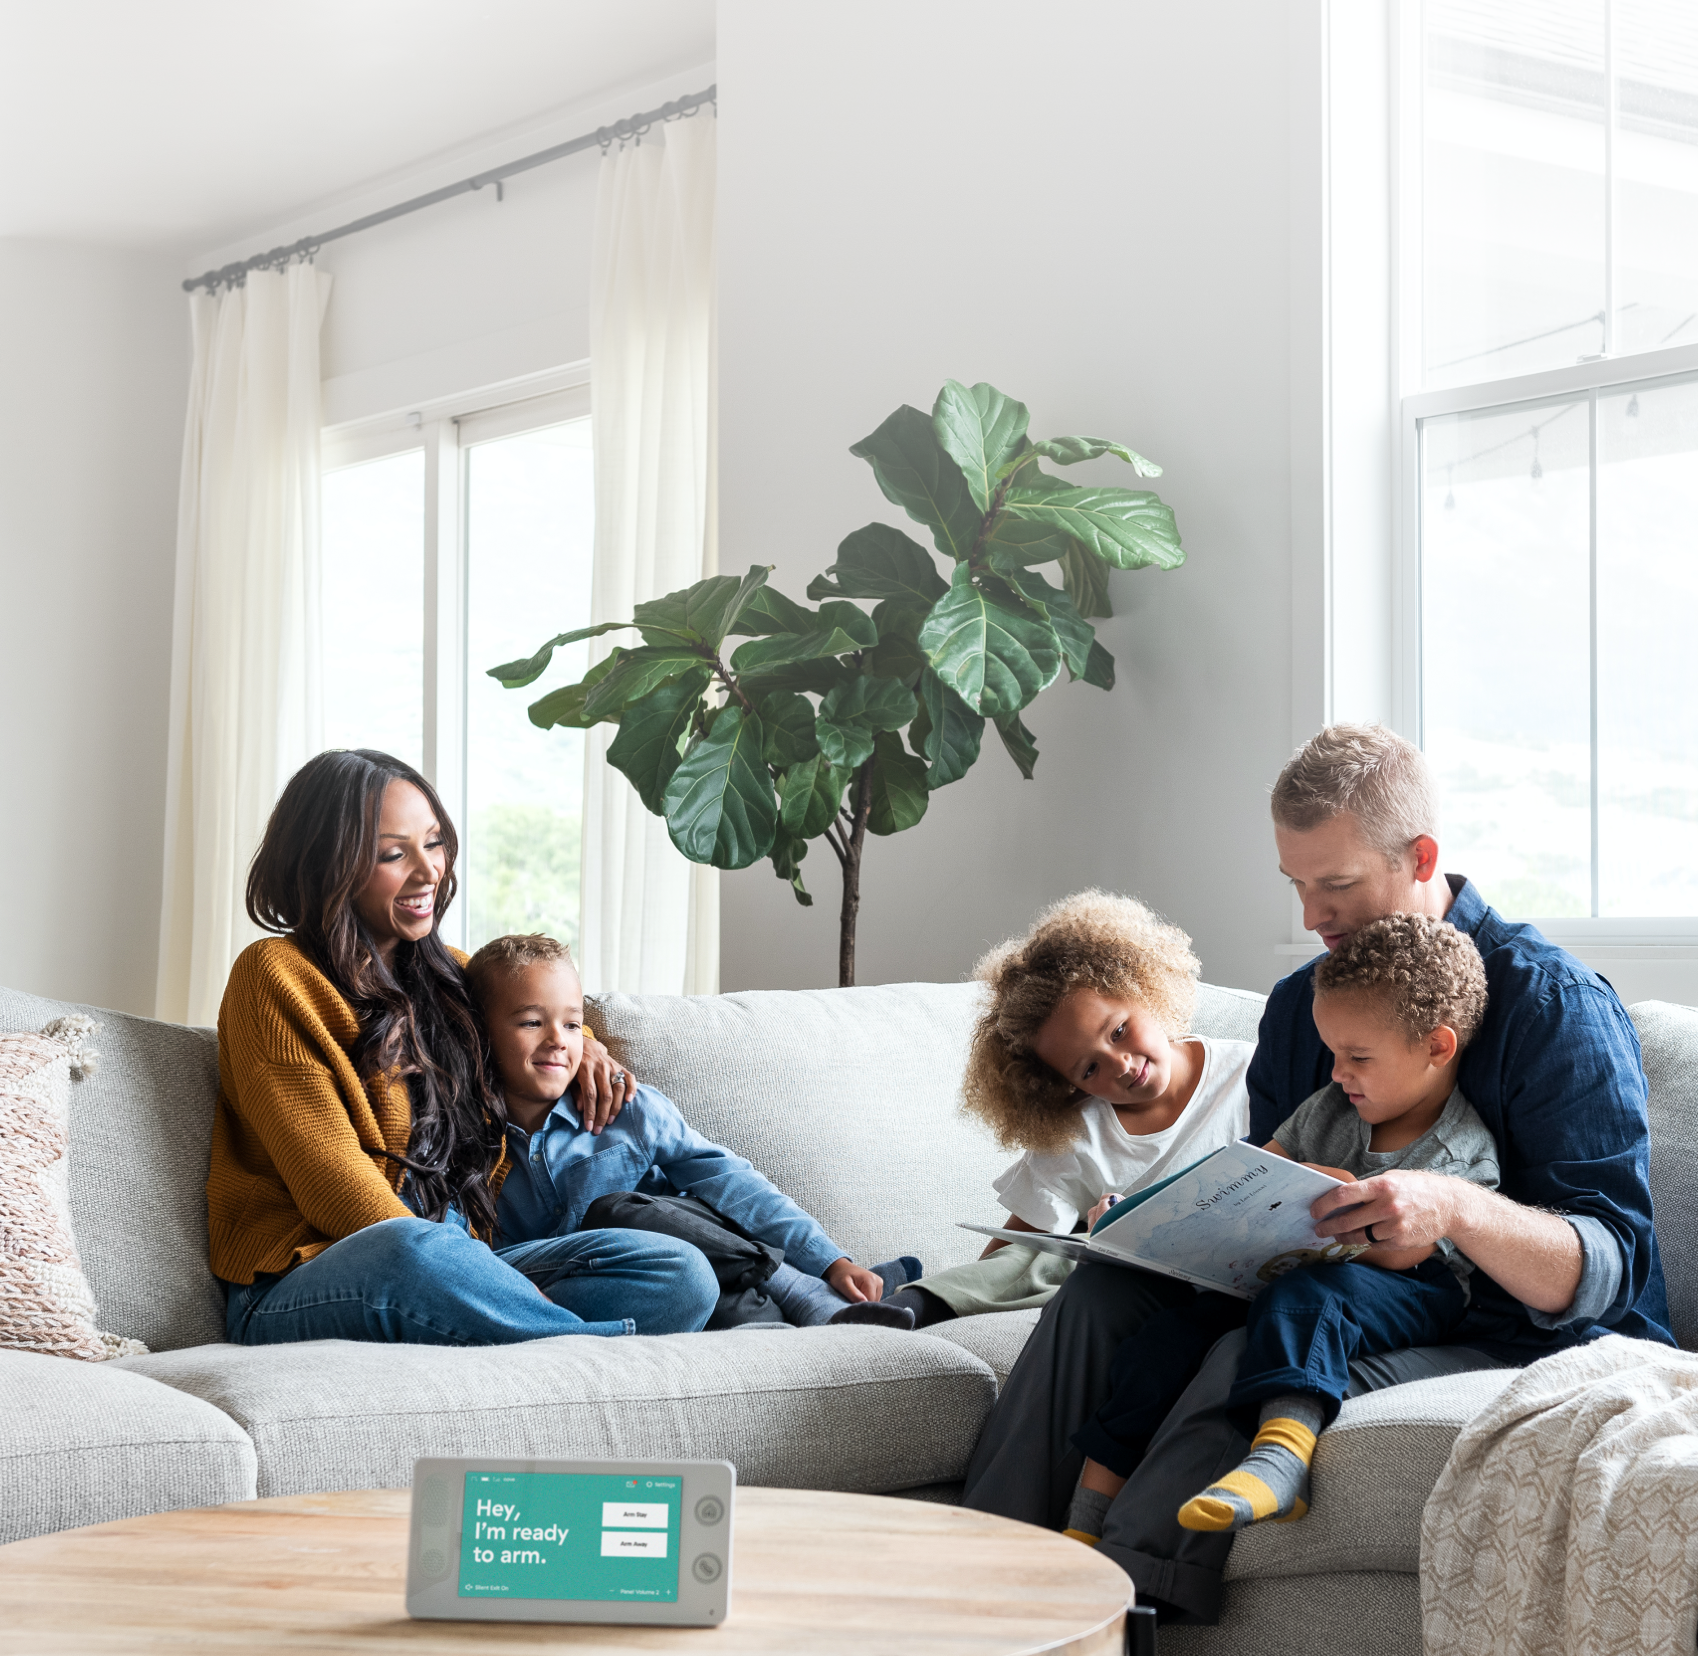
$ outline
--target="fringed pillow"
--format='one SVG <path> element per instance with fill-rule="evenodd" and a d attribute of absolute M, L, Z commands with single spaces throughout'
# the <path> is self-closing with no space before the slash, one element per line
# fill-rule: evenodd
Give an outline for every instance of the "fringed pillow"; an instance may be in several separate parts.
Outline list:
<path fill-rule="evenodd" d="M 146 1352 L 143 1344 L 97 1330 L 96 1307 L 75 1247 L 69 1203 L 68 1122 L 71 1079 L 91 1073 L 97 1055 L 85 1043 L 96 1027 L 87 1017 L 71 1016 L 51 1021 L 40 1033 L 0 1035 L 0 1346 L 92 1361 Z"/>

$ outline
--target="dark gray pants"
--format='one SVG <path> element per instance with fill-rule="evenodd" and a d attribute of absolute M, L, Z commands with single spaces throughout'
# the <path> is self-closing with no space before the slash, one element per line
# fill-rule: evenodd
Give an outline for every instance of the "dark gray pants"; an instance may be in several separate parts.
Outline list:
<path fill-rule="evenodd" d="M 1079 1266 L 1047 1306 L 983 1429 L 968 1468 L 963 1505 L 1049 1528 L 1061 1528 L 1083 1459 L 1070 1437 L 1106 1400 L 1114 1350 L 1178 1291 L 1171 1278 L 1088 1262 Z M 1246 1337 L 1237 1331 L 1221 1338 L 1152 1441 L 1146 1455 L 1109 1510 L 1099 1551 L 1125 1568 L 1143 1601 L 1160 1601 L 1180 1621 L 1213 1623 L 1218 1617 L 1222 1573 L 1233 1535 L 1186 1531 L 1176 1524 L 1179 1506 L 1243 1460 L 1250 1443 L 1227 1419 L 1225 1407 Z M 1418 1379 L 1503 1365 L 1494 1358 L 1464 1346 L 1399 1351 L 1353 1362 L 1351 1396 Z"/>

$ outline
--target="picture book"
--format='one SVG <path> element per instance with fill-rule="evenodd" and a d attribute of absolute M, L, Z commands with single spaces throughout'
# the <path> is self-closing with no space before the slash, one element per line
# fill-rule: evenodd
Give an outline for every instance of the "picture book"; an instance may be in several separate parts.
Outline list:
<path fill-rule="evenodd" d="M 1285 1272 L 1303 1264 L 1343 1261 L 1365 1250 L 1317 1235 L 1310 1216 L 1310 1204 L 1341 1180 L 1241 1142 L 1223 1147 L 1166 1179 L 1123 1196 L 1085 1235 L 1066 1236 L 971 1225 L 962 1227 L 1039 1251 L 1155 1271 L 1207 1288 L 1248 1299 Z"/>

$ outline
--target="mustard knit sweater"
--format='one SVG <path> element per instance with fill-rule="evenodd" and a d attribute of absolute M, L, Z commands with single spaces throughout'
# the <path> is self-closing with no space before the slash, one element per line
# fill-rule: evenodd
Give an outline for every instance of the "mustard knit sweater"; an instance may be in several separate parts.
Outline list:
<path fill-rule="evenodd" d="M 213 1272 L 228 1283 L 249 1284 L 256 1273 L 283 1272 L 350 1234 L 383 1220 L 411 1215 L 397 1194 L 404 1170 L 377 1152 L 406 1152 L 413 1123 L 406 1081 L 392 1077 L 361 1081 L 349 1056 L 360 1032 L 354 1010 L 333 984 L 289 937 L 259 940 L 241 953 L 230 974 L 218 1021 L 219 1079 L 207 1188 L 210 1255 Z"/>

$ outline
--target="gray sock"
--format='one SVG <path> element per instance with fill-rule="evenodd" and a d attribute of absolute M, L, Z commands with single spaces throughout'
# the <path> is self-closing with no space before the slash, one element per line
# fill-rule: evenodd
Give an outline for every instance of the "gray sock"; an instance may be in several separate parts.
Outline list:
<path fill-rule="evenodd" d="M 1323 1399 L 1315 1394 L 1291 1393 L 1268 1400 L 1260 1410 L 1258 1432 L 1249 1455 L 1232 1471 L 1182 1507 L 1177 1518 L 1182 1528 L 1195 1531 L 1234 1531 L 1261 1520 L 1289 1521 L 1306 1515 L 1311 1463 L 1316 1438 L 1324 1423 Z"/>
<path fill-rule="evenodd" d="M 882 1301 L 850 1303 L 828 1319 L 831 1325 L 860 1325 L 879 1326 L 910 1331 L 915 1325 L 914 1313 L 907 1308 Z"/>
<path fill-rule="evenodd" d="M 1088 1488 L 1081 1482 L 1076 1487 L 1069 1506 L 1064 1528 L 1076 1535 L 1099 1540 L 1103 1532 L 1107 1512 L 1112 1502 L 1113 1497 Z"/>

